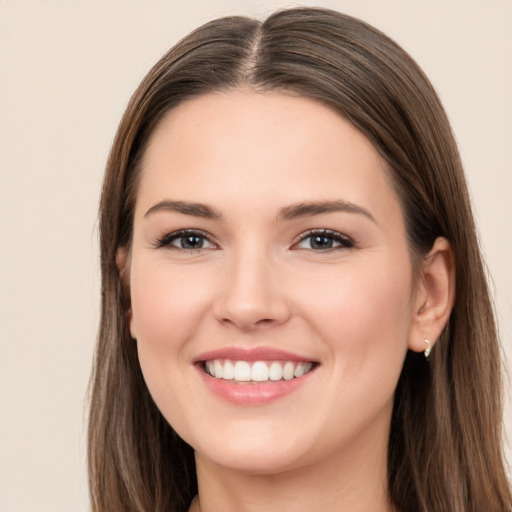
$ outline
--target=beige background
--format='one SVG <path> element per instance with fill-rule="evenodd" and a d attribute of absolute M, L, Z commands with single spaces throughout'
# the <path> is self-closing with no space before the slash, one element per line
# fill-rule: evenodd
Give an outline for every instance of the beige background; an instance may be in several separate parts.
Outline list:
<path fill-rule="evenodd" d="M 263 16 L 278 7 L 293 4 L 283 1 L 173 0 L 0 0 L 0 512 L 84 512 L 88 509 L 84 433 L 86 410 L 84 403 L 98 316 L 99 296 L 96 214 L 102 171 L 116 126 L 129 96 L 148 69 L 167 48 L 198 25 L 214 17 L 235 13 Z M 324 5 L 362 18 L 391 35 L 415 57 L 438 89 L 451 119 L 466 166 L 485 253 L 495 285 L 495 295 L 506 352 L 512 357 L 512 64 L 512 0 L 335 0 L 319 2 L 304 1 L 302 5 Z M 507 414 L 507 431 L 512 434 L 512 414 Z"/>

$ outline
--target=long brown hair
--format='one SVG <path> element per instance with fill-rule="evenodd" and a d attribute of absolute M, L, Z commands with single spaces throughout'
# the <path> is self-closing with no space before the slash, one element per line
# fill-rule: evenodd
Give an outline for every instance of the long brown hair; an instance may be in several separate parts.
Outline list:
<path fill-rule="evenodd" d="M 122 119 L 107 164 L 100 209 L 102 292 L 101 322 L 91 387 L 88 461 L 93 512 L 174 512 L 186 510 L 197 490 L 193 452 L 172 430 L 152 401 L 140 371 L 135 342 L 130 338 L 126 318 L 130 307 L 129 290 L 116 266 L 116 249 L 130 246 L 140 160 L 152 132 L 165 114 L 182 101 L 205 93 L 245 86 L 261 91 L 274 90 L 292 92 L 322 102 L 350 121 L 372 142 L 391 169 L 392 181 L 402 204 L 413 262 L 419 262 L 439 235 L 451 242 L 456 266 L 456 302 L 449 321 L 428 363 L 419 354 L 408 353 L 396 391 L 388 453 L 388 481 L 391 506 L 402 512 L 453 512 L 512 511 L 512 500 L 503 462 L 500 352 L 490 299 L 462 167 L 447 117 L 432 86 L 412 58 L 384 34 L 356 19 L 325 9 L 300 8 L 276 12 L 263 22 L 241 17 L 222 18 L 200 27 L 169 51 L 150 71 L 133 96 Z"/>

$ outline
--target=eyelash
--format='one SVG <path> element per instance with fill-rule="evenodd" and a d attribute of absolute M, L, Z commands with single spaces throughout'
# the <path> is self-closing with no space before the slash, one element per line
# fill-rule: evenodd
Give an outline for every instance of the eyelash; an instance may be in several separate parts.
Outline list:
<path fill-rule="evenodd" d="M 300 236 L 299 240 L 294 245 L 295 250 L 299 250 L 303 248 L 297 247 L 297 245 L 309 239 L 313 239 L 315 237 L 329 239 L 339 244 L 339 246 L 320 249 L 316 249 L 311 248 L 305 250 L 312 250 L 316 252 L 320 252 L 325 253 L 338 250 L 356 248 L 354 241 L 345 235 L 335 231 L 324 229 L 314 229 Z"/>
<path fill-rule="evenodd" d="M 304 234 L 293 244 L 292 249 L 297 250 L 302 249 L 325 253 L 338 250 L 354 248 L 356 245 L 353 240 L 338 232 L 325 229 L 316 229 L 308 231 Z M 185 229 L 169 233 L 158 239 L 153 243 L 155 248 L 164 248 L 164 247 L 191 252 L 195 252 L 205 247 L 191 248 L 179 247 L 172 245 L 173 242 L 180 239 L 190 238 L 194 237 L 203 241 L 205 241 L 218 248 L 218 245 L 213 242 L 208 234 L 199 230 L 193 230 Z M 339 245 L 335 247 L 330 247 L 322 249 L 302 248 L 297 246 L 309 239 L 313 239 L 314 237 L 332 240 L 333 243 L 338 243 Z"/>
<path fill-rule="evenodd" d="M 198 250 L 203 249 L 203 247 L 195 248 L 188 248 L 173 246 L 172 243 L 173 242 L 180 239 L 190 238 L 194 237 L 200 239 L 218 247 L 211 239 L 208 234 L 199 230 L 194 230 L 185 229 L 177 231 L 164 235 L 163 237 L 156 239 L 153 245 L 157 248 L 164 248 L 164 247 L 186 251 L 190 252 L 194 252 Z"/>

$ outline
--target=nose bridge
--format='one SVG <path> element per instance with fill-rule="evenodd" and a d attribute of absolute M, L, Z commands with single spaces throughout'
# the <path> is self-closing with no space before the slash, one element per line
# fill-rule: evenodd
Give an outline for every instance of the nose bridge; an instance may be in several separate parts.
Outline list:
<path fill-rule="evenodd" d="M 217 318 L 223 322 L 235 325 L 242 329 L 250 330 L 265 325 L 285 323 L 289 316 L 289 309 L 286 296 L 286 292 L 281 285 L 279 264 L 270 252 L 253 244 L 248 244 L 233 251 L 227 261 L 216 309 Z"/>

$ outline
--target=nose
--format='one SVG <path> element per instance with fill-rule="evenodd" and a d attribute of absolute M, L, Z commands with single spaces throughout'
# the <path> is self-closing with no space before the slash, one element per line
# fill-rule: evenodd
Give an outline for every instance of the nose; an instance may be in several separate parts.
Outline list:
<path fill-rule="evenodd" d="M 261 328 L 283 324 L 290 318 L 290 307 L 279 266 L 268 255 L 245 251 L 245 253 L 230 261 L 224 273 L 221 285 L 214 309 L 217 320 L 224 324 L 235 326 L 239 329 L 249 331 Z"/>

